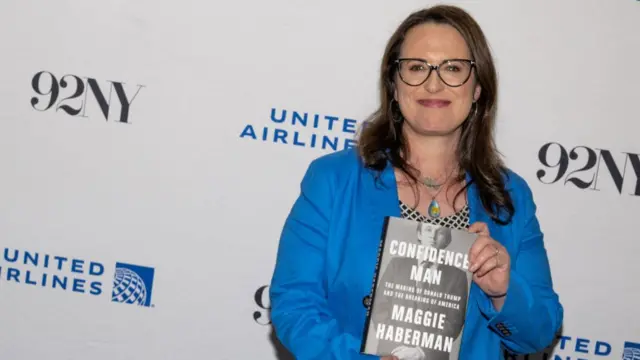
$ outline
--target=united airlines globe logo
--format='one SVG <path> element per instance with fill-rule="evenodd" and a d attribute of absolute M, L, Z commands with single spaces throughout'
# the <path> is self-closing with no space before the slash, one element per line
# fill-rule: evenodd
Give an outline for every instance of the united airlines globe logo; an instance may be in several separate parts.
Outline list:
<path fill-rule="evenodd" d="M 5 248 L 0 254 L 0 281 L 19 287 L 38 287 L 50 291 L 74 293 L 92 297 L 101 297 L 107 301 L 117 303 L 143 307 L 155 307 L 151 302 L 154 282 L 155 268 L 116 261 L 113 272 L 106 270 L 110 267 L 101 262 L 56 254 L 50 254 L 29 250 Z M 112 284 L 111 296 L 106 288 L 108 284 Z"/>
<path fill-rule="evenodd" d="M 113 294 L 111 299 L 114 301 L 124 303 L 142 305 L 146 302 L 147 294 L 145 285 L 141 277 L 133 271 L 126 269 L 118 268 L 115 273 Z"/>
<path fill-rule="evenodd" d="M 117 263 L 115 271 L 113 288 L 112 293 L 112 301 L 120 303 L 130 304 L 134 304 L 142 306 L 150 306 L 150 296 L 154 269 L 146 267 L 135 265 L 121 263 Z"/>
<path fill-rule="evenodd" d="M 636 343 L 628 342 L 626 342 L 624 346 L 623 355 L 623 360 L 640 360 L 640 344 Z"/>

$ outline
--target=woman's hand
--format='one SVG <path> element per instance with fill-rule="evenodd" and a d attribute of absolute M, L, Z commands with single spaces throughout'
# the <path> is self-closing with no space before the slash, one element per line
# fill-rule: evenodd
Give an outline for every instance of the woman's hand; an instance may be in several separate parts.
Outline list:
<path fill-rule="evenodd" d="M 504 297 L 507 293 L 510 277 L 511 260 L 508 252 L 500 243 L 491 238 L 486 223 L 476 222 L 469 227 L 470 232 L 478 234 L 478 237 L 471 248 L 469 256 L 470 266 L 469 270 L 473 273 L 473 281 L 493 300 L 494 306 L 499 312 L 504 302 Z"/>
<path fill-rule="evenodd" d="M 385 357 L 381 357 L 381 360 L 400 360 L 395 356 L 383 356 Z"/>

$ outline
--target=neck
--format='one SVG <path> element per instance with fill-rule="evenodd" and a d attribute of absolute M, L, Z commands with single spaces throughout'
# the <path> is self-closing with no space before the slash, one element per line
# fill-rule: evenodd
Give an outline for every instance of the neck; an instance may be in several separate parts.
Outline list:
<path fill-rule="evenodd" d="M 408 163 L 420 172 L 419 176 L 424 177 L 429 177 L 442 180 L 449 175 L 456 176 L 455 170 L 459 165 L 457 158 L 458 132 L 448 136 L 435 136 L 431 137 L 419 136 L 415 134 L 405 134 L 407 141 L 409 153 Z"/>

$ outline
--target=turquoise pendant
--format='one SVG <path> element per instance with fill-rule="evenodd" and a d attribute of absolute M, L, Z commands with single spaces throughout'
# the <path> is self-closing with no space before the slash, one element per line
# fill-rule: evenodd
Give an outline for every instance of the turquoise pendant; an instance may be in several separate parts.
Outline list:
<path fill-rule="evenodd" d="M 434 199 L 433 199 L 430 204 L 428 208 L 428 213 L 431 217 L 436 218 L 438 218 L 440 215 L 440 207 L 438 202 Z"/>

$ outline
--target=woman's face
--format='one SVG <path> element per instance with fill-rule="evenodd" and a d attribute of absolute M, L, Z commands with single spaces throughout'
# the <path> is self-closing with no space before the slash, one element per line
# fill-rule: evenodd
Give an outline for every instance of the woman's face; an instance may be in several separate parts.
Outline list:
<path fill-rule="evenodd" d="M 468 80 L 462 86 L 452 87 L 444 83 L 435 70 L 432 70 L 426 81 L 418 86 L 412 86 L 405 83 L 400 77 L 401 72 L 410 76 L 419 76 L 420 72 L 426 75 L 428 68 L 420 66 L 419 62 L 402 61 L 400 66 L 401 71 L 397 72 L 395 82 L 396 86 L 394 96 L 399 105 L 405 119 L 406 130 L 421 135 L 449 135 L 455 132 L 468 116 L 473 103 L 480 95 L 480 86 L 475 84 L 475 74 L 468 63 L 457 63 L 469 67 L 471 74 Z M 456 29 L 448 25 L 428 23 L 414 27 L 408 32 L 401 49 L 400 58 L 417 58 L 422 59 L 433 65 L 440 65 L 444 60 L 453 59 L 472 59 L 470 52 L 464 39 Z M 454 78 L 468 70 L 445 64 L 441 68 L 442 75 Z"/>

